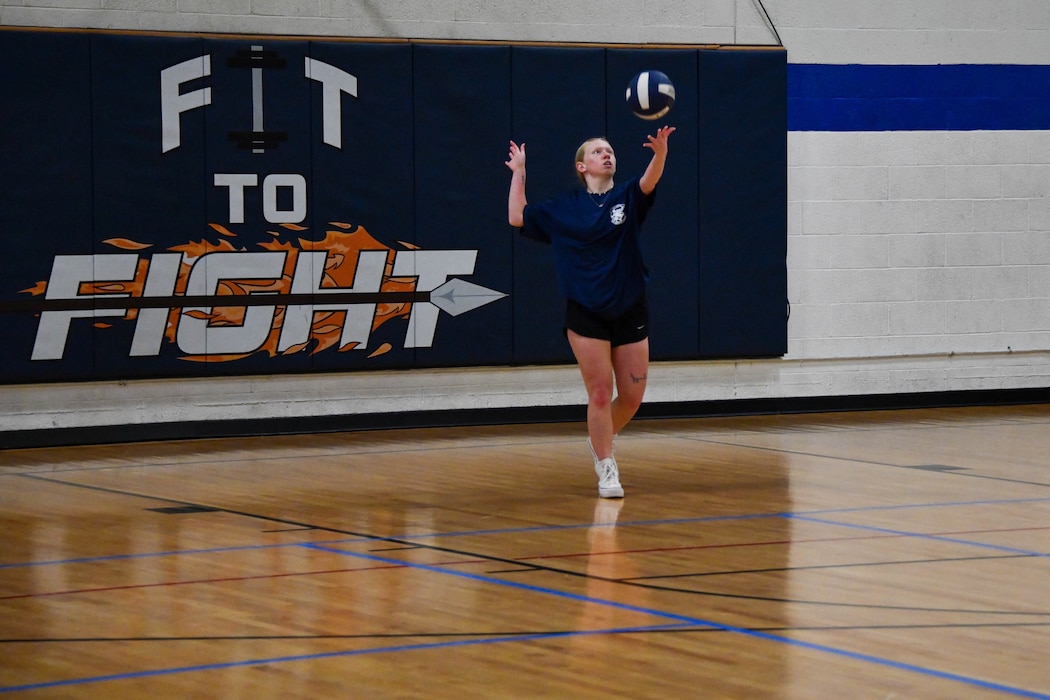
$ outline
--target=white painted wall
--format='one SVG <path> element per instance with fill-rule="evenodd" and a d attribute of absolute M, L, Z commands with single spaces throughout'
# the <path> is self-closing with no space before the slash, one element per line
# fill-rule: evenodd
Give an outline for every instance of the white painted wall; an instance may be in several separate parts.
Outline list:
<path fill-rule="evenodd" d="M 1050 132 L 926 132 L 856 133 L 793 132 L 789 134 L 789 352 L 782 360 L 662 363 L 652 366 L 647 401 L 684 401 L 1050 387 Z M 2 0 L 0 25 L 322 36 L 625 43 L 772 44 L 776 39 L 754 0 L 607 0 L 599 4 L 566 3 L 561 0 L 371 0 Z M 169 421 L 347 414 L 434 409 L 580 404 L 586 401 L 574 367 L 365 372 L 308 376 L 151 381 L 0 387 L 0 431 Z M 844 0 L 764 0 L 792 63 L 861 64 L 1050 63 L 1050 3 L 1045 0 L 888 0 L 860 3 Z"/>

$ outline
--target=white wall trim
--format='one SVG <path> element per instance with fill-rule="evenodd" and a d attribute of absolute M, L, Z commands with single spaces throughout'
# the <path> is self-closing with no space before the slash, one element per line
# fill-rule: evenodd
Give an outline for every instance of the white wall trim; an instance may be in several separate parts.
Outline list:
<path fill-rule="evenodd" d="M 510 408 L 584 405 L 586 398 L 576 366 L 492 367 L 425 370 L 386 370 L 365 372 L 22 385 L 0 386 L 0 432 L 206 421 L 313 417 L 463 409 Z M 728 400 L 1013 389 L 1050 387 L 1050 351 L 1006 353 L 928 355 L 843 359 L 780 359 L 652 363 L 645 403 L 723 401 Z"/>

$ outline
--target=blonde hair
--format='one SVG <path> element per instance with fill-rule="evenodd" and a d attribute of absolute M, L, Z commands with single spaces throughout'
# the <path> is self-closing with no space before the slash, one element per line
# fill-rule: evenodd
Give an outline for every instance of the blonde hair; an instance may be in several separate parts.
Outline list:
<path fill-rule="evenodd" d="M 608 140 L 604 137 L 591 137 L 581 143 L 576 152 L 574 165 L 583 162 L 587 145 L 595 141 L 601 140 L 608 143 Z M 576 170 L 576 174 L 581 183 L 586 184 L 584 174 Z"/>

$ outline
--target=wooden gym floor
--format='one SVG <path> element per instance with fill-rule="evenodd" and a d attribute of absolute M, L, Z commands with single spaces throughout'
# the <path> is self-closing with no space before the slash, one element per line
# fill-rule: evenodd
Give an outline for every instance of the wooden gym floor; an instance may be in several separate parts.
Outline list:
<path fill-rule="evenodd" d="M 391 431 L 0 451 L 0 695 L 31 698 L 738 698 L 757 699 L 1050 698 L 1050 405 L 635 422 L 616 443 L 626 499 L 599 500 L 582 424 Z"/>

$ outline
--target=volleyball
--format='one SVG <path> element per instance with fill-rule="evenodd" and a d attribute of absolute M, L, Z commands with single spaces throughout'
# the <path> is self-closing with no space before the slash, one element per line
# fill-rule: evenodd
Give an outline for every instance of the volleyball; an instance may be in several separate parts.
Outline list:
<path fill-rule="evenodd" d="M 626 100 L 631 111 L 637 116 L 646 120 L 653 120 L 661 118 L 671 110 L 675 100 L 675 87 L 665 73 L 654 70 L 649 70 L 639 73 L 631 79 L 626 91 Z"/>

